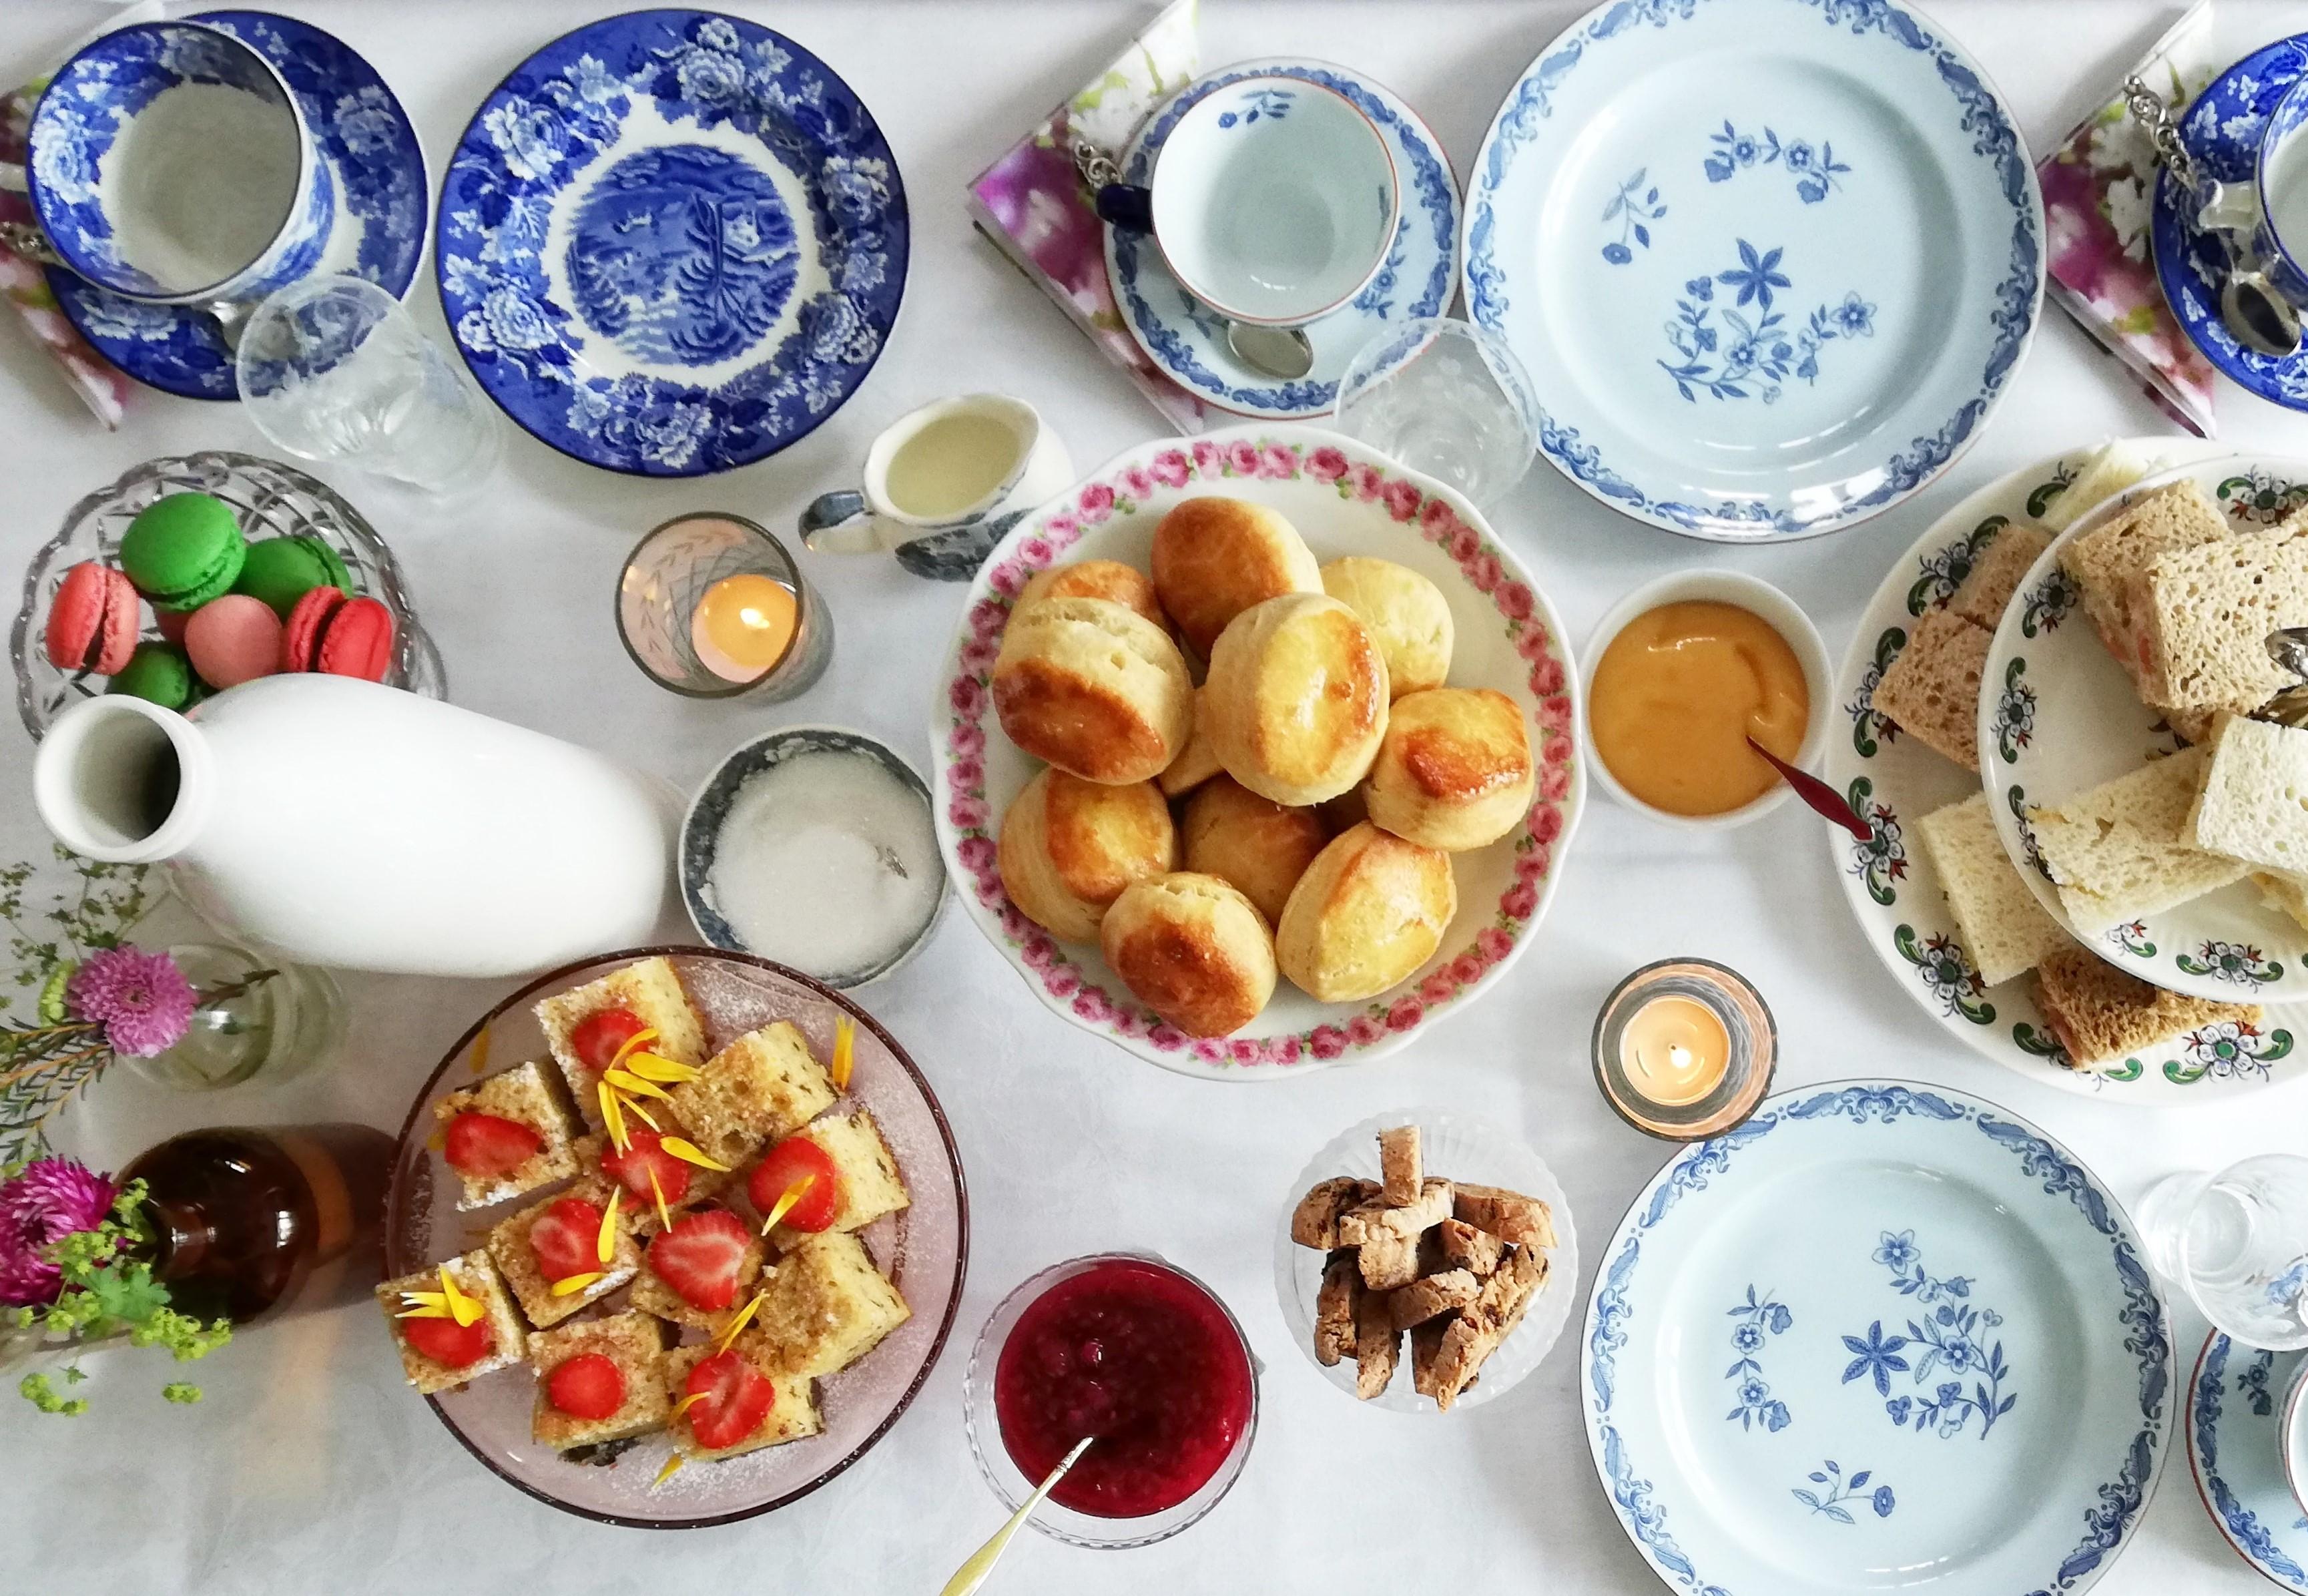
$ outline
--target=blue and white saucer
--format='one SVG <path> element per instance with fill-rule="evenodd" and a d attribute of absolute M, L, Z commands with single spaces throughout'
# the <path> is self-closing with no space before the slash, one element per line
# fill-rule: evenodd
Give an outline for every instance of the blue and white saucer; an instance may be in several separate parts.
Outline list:
<path fill-rule="evenodd" d="M 637 475 L 692 476 L 733 469 L 777 452 L 814 429 L 861 384 L 890 337 L 905 283 L 909 233 L 904 191 L 893 157 L 872 116 L 837 74 L 792 40 L 751 22 L 700 10 L 655 10 L 615 16 L 568 33 L 524 61 L 483 103 L 454 152 L 443 189 L 437 254 L 443 302 L 457 342 L 482 385 L 514 420 L 546 444 L 586 462 Z"/>
<path fill-rule="evenodd" d="M 1587 1316 L 1582 1373 L 1587 1433 L 1606 1493 L 1639 1549 L 1670 1586 L 1702 1596 L 1834 1596 L 1865 1589 L 2077 1592 L 2097 1580 L 2131 1531 L 2155 1484 L 2175 1397 L 2167 1318 L 2127 1217 L 2095 1176 L 2036 1127 L 1979 1099 L 1910 1083 L 1866 1080 L 1777 1093 L 1744 1126 L 1679 1152 L 1638 1196 L 1607 1247 Z"/>
<path fill-rule="evenodd" d="M 2300 1352 L 2269 1352 L 2235 1343 L 2225 1334 L 2214 1331 L 2200 1351 L 2190 1385 L 2186 1428 L 2190 1460 L 2200 1497 L 2217 1526 L 2241 1557 L 2270 1580 L 2294 1592 L 2308 1592 L 2308 1520 L 2287 1484 L 2282 1460 L 2284 1395 L 2304 1355 Z"/>
<path fill-rule="evenodd" d="M 413 125 L 395 97 L 366 59 L 332 35 L 312 24 L 271 13 L 230 10 L 196 13 L 189 18 L 233 34 L 263 55 L 289 83 L 333 177 L 338 212 L 317 272 L 355 272 L 402 298 L 415 279 L 424 249 L 428 200 L 426 166 Z M 50 268 L 45 275 L 64 312 L 92 346 L 130 377 L 185 398 L 230 400 L 237 396 L 233 357 L 210 317 L 187 307 L 150 305 L 99 289 L 63 268 Z"/>
<path fill-rule="evenodd" d="M 2152 246 L 2158 280 L 2166 301 L 2185 333 L 2212 365 L 2249 392 L 2285 407 L 2308 410 L 2308 350 L 2278 359 L 2240 346 L 2222 322 L 2218 305 L 2227 257 L 2218 239 L 2196 234 L 2182 219 L 2183 195 L 2168 171 L 2158 176 L 2151 224 Z M 2308 67 L 2308 33 L 2268 45 L 2229 67 L 2197 97 L 2182 119 L 2181 138 L 2203 175 L 2225 182 L 2250 182 L 2253 177 L 2260 138 L 2268 115 Z"/>
<path fill-rule="evenodd" d="M 1830 531 L 1884 511 L 1936 478 L 1979 433 L 2006 389 L 2038 317 L 2045 254 L 2041 195 L 2016 123 L 1975 64 L 1925 19 L 1888 0 L 1609 0 L 1560 33 L 1507 95 L 1478 155 L 1467 197 L 1466 293 L 1470 318 L 1503 334 L 1530 375 L 1544 411 L 1541 452 L 1583 488 L 1615 509 L 1673 531 L 1718 540 L 1781 539 Z"/>
<path fill-rule="evenodd" d="M 1378 126 L 1392 157 L 1401 187 L 1400 218 L 1387 259 L 1371 281 L 1345 306 L 1304 329 L 1314 353 L 1308 375 L 1294 380 L 1276 379 L 1240 362 L 1227 349 L 1225 320 L 1184 291 L 1150 237 L 1107 229 L 1106 250 L 1109 280 L 1125 324 L 1142 349 L 1165 373 L 1217 409 L 1260 418 L 1308 418 L 1329 413 L 1335 402 L 1338 384 L 1356 353 L 1390 325 L 1444 313 L 1458 275 L 1459 186 L 1441 142 L 1404 100 L 1386 88 L 1342 66 L 1297 56 L 1240 63 L 1193 83 L 1158 108 L 1134 135 L 1119 162 L 1126 183 L 1148 184 L 1157 157 L 1180 118 L 1209 92 L 1249 77 L 1282 75 L 1321 85 L 1348 98 Z"/>

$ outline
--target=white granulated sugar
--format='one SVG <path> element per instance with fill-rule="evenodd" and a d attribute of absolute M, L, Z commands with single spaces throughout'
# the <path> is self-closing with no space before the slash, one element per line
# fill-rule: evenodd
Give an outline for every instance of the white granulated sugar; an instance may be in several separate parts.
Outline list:
<path fill-rule="evenodd" d="M 750 952 L 822 978 L 873 971 L 897 956 L 918 936 L 937 908 L 943 878 L 932 819 L 922 797 L 870 755 L 831 750 L 797 755 L 750 776 L 736 794 L 719 833 L 707 885 L 716 907 Z"/>
<path fill-rule="evenodd" d="M 101 181 L 120 258 L 170 291 L 188 291 L 219 282 L 255 261 L 279 234 L 297 194 L 300 156 L 297 125 L 289 108 L 223 84 L 186 82 L 162 91 L 130 123 L 103 162 Z"/>

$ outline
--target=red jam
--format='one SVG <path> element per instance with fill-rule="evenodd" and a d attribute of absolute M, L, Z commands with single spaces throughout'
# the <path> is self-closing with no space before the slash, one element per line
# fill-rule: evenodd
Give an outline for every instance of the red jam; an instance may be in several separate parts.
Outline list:
<path fill-rule="evenodd" d="M 995 1374 L 995 1402 L 1003 1439 L 1012 1462 L 1029 1480 L 1039 1482 L 1084 1434 L 1098 1437 L 1051 1493 L 1050 1500 L 1078 1512 L 1109 1518 L 1139 1518 L 1176 1506 L 1208 1483 L 1232 1454 L 1251 1419 L 1253 1376 L 1242 1339 L 1220 1305 L 1194 1282 L 1158 1264 L 1113 1259 L 1060 1281 L 1027 1307 L 1002 1347 Z"/>

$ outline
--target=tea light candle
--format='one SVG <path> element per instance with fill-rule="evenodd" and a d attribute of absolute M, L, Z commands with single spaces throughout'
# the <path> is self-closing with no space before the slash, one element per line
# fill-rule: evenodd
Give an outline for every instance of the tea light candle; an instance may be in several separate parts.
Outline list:
<path fill-rule="evenodd" d="M 701 594 L 691 617 L 691 640 L 700 662 L 717 676 L 738 683 L 752 682 L 776 667 L 790 647 L 797 623 L 797 606 L 792 590 L 766 575 L 740 572 L 714 582 Z"/>
<path fill-rule="evenodd" d="M 1644 1133 L 1672 1140 L 1696 1140 L 1719 1134 L 1747 1118 L 1768 1091 L 1776 1059 L 1776 1027 L 1759 993 L 1735 972 L 1708 961 L 1684 957 L 1650 965 L 1633 972 L 1611 994 L 1598 1014 L 1593 1045 L 1597 1083 L 1615 1111 Z"/>

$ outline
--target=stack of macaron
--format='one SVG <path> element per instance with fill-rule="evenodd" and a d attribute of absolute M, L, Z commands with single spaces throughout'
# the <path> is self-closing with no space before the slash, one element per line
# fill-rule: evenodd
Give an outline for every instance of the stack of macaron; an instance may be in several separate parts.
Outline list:
<path fill-rule="evenodd" d="M 276 672 L 319 671 L 382 681 L 392 663 L 396 627 L 391 609 L 375 599 L 350 594 L 352 577 L 339 554 L 317 535 L 282 536 L 249 543 L 226 504 L 202 492 L 179 492 L 155 501 L 134 518 L 121 540 L 118 569 L 90 560 L 68 569 L 50 605 L 43 639 L 47 658 L 57 669 L 108 677 L 108 689 L 177 709 L 216 691 Z M 156 612 L 159 641 L 140 641 L 144 601 Z"/>

